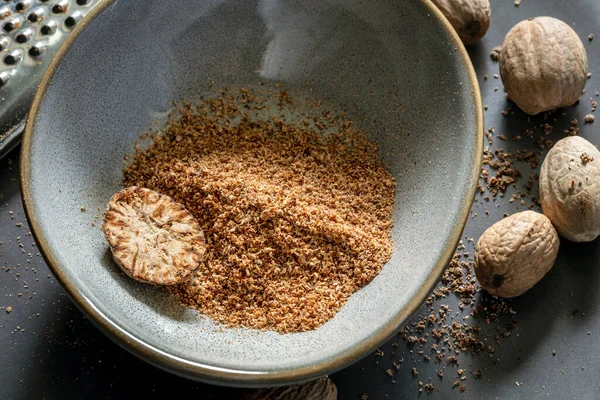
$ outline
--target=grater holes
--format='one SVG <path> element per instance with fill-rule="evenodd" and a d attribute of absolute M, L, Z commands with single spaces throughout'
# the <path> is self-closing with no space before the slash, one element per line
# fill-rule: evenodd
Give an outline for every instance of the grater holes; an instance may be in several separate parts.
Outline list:
<path fill-rule="evenodd" d="M 5 86 L 8 82 L 11 76 L 11 74 L 7 71 L 2 71 L 4 72 L 0 73 L 0 87 Z"/>
<path fill-rule="evenodd" d="M 11 22 L 7 22 L 3 27 L 4 31 L 9 32 L 13 31 L 15 28 L 14 24 Z"/>
<path fill-rule="evenodd" d="M 66 13 L 68 8 L 69 2 L 68 0 L 62 0 L 57 3 L 53 5 L 51 9 L 53 13 L 58 14 Z"/>
<path fill-rule="evenodd" d="M 77 11 L 65 19 L 65 26 L 70 29 L 74 27 L 83 17 L 83 14 L 79 11 Z"/>
<path fill-rule="evenodd" d="M 3 29 L 3 30 L 7 32 L 11 32 L 17 29 L 22 25 L 23 19 L 22 17 L 18 16 L 12 19 L 4 24 Z"/>
<path fill-rule="evenodd" d="M 57 23 L 54 21 L 49 21 L 49 22 L 42 26 L 40 30 L 42 34 L 43 35 L 47 36 L 52 35 L 56 32 L 57 28 Z"/>
<path fill-rule="evenodd" d="M 20 0 L 15 6 L 15 10 L 18 12 L 22 13 L 26 11 L 32 4 L 32 0 Z"/>
<path fill-rule="evenodd" d="M 0 51 L 2 51 L 7 50 L 10 44 L 10 39 L 6 36 L 1 36 L 0 39 Z"/>
<path fill-rule="evenodd" d="M 3 19 L 8 17 L 12 15 L 12 11 L 10 7 L 8 6 L 3 6 L 1 7 L 0 8 L 0 19 Z"/>
<path fill-rule="evenodd" d="M 40 21 L 44 19 L 44 8 L 40 7 L 36 9 L 35 8 L 32 12 L 31 11 L 27 17 L 27 20 L 32 23 L 35 23 Z"/>
<path fill-rule="evenodd" d="M 27 105 L 42 77 L 42 73 L 47 67 L 47 63 L 56 50 L 64 41 L 75 27 L 80 25 L 75 14 L 78 10 L 84 16 L 101 2 L 101 0 L 68 0 L 64 3 L 60 0 L 0 0 L 0 100 L 5 106 L 7 112 L 0 116 L 0 124 L 10 123 L 24 117 L 27 112 Z M 33 30 L 33 36 L 25 42 L 25 37 L 18 36 L 28 28 Z M 0 140 L 0 158 L 7 142 Z M 18 138 L 18 133 L 10 133 L 4 137 L 11 139 Z M 73 22 L 66 18 L 74 16 L 75 25 L 72 29 L 68 26 Z M 65 9 L 59 9 L 56 5 L 61 6 L 65 5 Z"/>
<path fill-rule="evenodd" d="M 22 53 L 18 50 L 14 50 L 4 57 L 4 63 L 7 65 L 15 65 L 21 61 L 22 57 Z"/>
<path fill-rule="evenodd" d="M 33 37 L 34 32 L 31 28 L 27 28 L 15 35 L 15 41 L 18 43 L 23 44 L 27 42 Z"/>
<path fill-rule="evenodd" d="M 45 47 L 42 42 L 37 42 L 29 49 L 28 53 L 30 57 L 34 58 L 38 58 L 43 55 L 45 51 Z"/>

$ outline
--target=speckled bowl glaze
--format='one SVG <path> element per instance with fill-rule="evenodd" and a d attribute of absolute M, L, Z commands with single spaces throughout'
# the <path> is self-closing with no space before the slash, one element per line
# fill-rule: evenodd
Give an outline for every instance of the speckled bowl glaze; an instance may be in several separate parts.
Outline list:
<path fill-rule="evenodd" d="M 478 86 L 468 56 L 450 26 L 429 1 L 413 0 L 392 1 L 332 0 L 166 1 L 160 0 L 126 1 L 105 0 L 78 27 L 59 52 L 42 81 L 29 116 L 22 151 L 22 196 L 36 240 L 50 267 L 76 304 L 109 336 L 130 351 L 153 364 L 180 375 L 214 383 L 244 386 L 265 386 L 305 380 L 333 372 L 368 354 L 390 337 L 417 310 L 438 281 L 457 244 L 468 215 L 477 184 L 483 140 L 483 121 Z M 306 81 L 313 83 L 313 96 L 325 98 L 358 122 L 381 147 L 381 155 L 397 179 L 398 188 L 394 210 L 393 257 L 372 283 L 353 295 L 337 316 L 315 331 L 291 334 L 224 328 L 180 305 L 162 289 L 130 280 L 114 265 L 100 229 L 91 223 L 120 185 L 124 155 L 133 151 L 135 140 L 172 107 L 171 101 L 194 98 L 206 91 L 210 81 L 235 87 L 260 81 L 281 82 L 287 87 L 304 87 Z"/>

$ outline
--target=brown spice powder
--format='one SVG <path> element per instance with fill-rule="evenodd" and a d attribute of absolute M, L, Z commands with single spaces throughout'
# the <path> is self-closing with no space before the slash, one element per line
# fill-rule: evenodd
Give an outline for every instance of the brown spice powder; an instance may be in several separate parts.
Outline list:
<path fill-rule="evenodd" d="M 226 325 L 273 330 L 283 333 L 315 329 L 334 316 L 353 293 L 368 283 L 375 277 L 392 254 L 391 231 L 393 224 L 391 217 L 395 191 L 395 181 L 379 159 L 377 146 L 367 140 L 361 131 L 344 118 L 322 110 L 317 102 L 310 113 L 293 122 L 266 114 L 268 100 L 243 88 L 235 93 L 223 92 L 194 106 L 186 103 L 177 113 L 172 114 L 162 135 L 154 135 L 154 142 L 148 150 L 138 150 L 131 163 L 124 171 L 124 184 L 149 188 L 171 196 L 183 204 L 195 217 L 204 231 L 209 248 L 204 263 L 190 283 L 171 289 L 183 302 Z M 279 109 L 294 113 L 293 102 L 285 90 L 266 95 L 276 98 Z"/>

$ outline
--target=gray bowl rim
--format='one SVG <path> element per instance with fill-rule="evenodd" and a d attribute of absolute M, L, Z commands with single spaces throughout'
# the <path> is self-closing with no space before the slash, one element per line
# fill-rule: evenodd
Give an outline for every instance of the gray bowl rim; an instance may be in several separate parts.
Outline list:
<path fill-rule="evenodd" d="M 332 360 L 326 360 L 310 366 L 272 371 L 255 371 L 227 369 L 193 362 L 167 353 L 143 341 L 112 321 L 82 294 L 59 263 L 55 250 L 49 245 L 38 218 L 31 206 L 33 202 L 32 189 L 29 183 L 31 174 L 31 148 L 41 104 L 51 81 L 62 61 L 81 33 L 104 11 L 119 0 L 104 0 L 85 16 L 61 45 L 41 80 L 28 115 L 21 149 L 20 174 L 21 193 L 26 216 L 40 252 L 54 275 L 80 310 L 105 334 L 122 347 L 138 357 L 157 367 L 184 377 L 214 384 L 244 387 L 257 387 L 274 386 L 306 381 L 335 372 L 361 359 L 379 347 L 395 334 L 418 310 L 437 284 L 453 255 L 467 221 L 475 196 L 481 167 L 484 136 L 484 122 L 482 101 L 475 71 L 465 47 L 449 22 L 430 0 L 419 0 L 444 29 L 454 44 L 469 78 L 470 90 L 473 95 L 476 117 L 475 149 L 469 162 L 473 166 L 467 181 L 468 190 L 464 192 L 459 213 L 459 224 L 453 227 L 448 243 L 452 244 L 446 248 L 409 304 L 366 341 L 359 343 L 351 350 Z"/>

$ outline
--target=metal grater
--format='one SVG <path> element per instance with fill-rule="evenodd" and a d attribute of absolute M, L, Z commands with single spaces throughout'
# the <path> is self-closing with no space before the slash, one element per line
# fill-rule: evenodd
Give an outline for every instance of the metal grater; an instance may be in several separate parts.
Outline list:
<path fill-rule="evenodd" d="M 26 116 L 39 83 L 54 54 L 74 27 L 88 12 L 102 0 L 0 0 L 0 159 L 20 142 Z"/>

